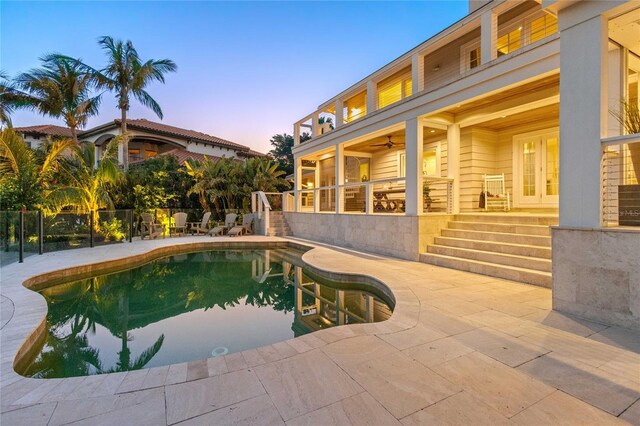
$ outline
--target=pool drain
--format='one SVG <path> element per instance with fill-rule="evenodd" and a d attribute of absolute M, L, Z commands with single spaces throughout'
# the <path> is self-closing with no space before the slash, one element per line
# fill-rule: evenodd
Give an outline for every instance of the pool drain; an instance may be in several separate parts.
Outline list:
<path fill-rule="evenodd" d="M 224 347 L 217 347 L 213 349 L 212 353 L 211 353 L 213 357 L 216 357 L 225 355 L 229 352 L 228 348 Z"/>

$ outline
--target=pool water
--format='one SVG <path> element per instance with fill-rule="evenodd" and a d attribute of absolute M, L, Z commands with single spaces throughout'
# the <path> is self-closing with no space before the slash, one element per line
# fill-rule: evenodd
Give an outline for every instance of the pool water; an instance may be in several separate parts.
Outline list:
<path fill-rule="evenodd" d="M 46 341 L 23 373 L 27 376 L 46 378 L 70 377 L 140 369 L 197 360 L 237 352 L 278 342 L 335 325 L 382 321 L 390 317 L 392 310 L 383 295 L 355 289 L 363 286 L 339 284 L 317 278 L 300 266 L 302 252 L 291 249 L 244 249 L 207 251 L 169 256 L 133 269 L 62 284 L 41 291 L 48 304 Z"/>

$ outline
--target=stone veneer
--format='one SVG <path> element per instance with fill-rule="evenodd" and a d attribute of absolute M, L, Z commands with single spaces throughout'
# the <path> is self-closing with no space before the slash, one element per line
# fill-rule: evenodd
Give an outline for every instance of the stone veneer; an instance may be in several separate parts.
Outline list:
<path fill-rule="evenodd" d="M 347 247 L 409 260 L 419 261 L 419 254 L 426 251 L 426 247 L 447 223 L 453 217 L 449 215 L 409 216 L 393 215 L 370 215 L 285 212 L 285 217 L 294 237 L 326 243 L 342 247 Z"/>
<path fill-rule="evenodd" d="M 552 231 L 553 259 L 553 309 L 590 319 L 629 328 L 640 329 L 640 231 L 624 229 L 582 229 L 553 227 Z"/>

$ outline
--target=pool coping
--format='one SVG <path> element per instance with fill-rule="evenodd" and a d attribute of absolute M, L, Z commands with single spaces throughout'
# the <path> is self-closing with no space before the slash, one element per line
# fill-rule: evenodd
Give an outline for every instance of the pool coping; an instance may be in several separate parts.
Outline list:
<path fill-rule="evenodd" d="M 84 262 L 59 268 L 45 268 L 41 271 L 30 265 L 39 259 L 32 257 L 22 264 L 11 264 L 13 268 L 29 268 L 32 272 L 17 274 L 6 279 L 2 277 L 0 293 L 14 303 L 14 315 L 0 331 L 2 350 L 0 354 L 0 389 L 17 381 L 32 381 L 40 383 L 62 381 L 71 388 L 74 382 L 80 383 L 89 376 L 49 379 L 32 378 L 20 375 L 15 371 L 23 368 L 22 363 L 30 361 L 31 351 L 39 346 L 46 337 L 46 323 L 47 307 L 45 299 L 37 291 L 56 285 L 68 279 L 79 279 L 97 273 L 103 274 L 137 266 L 165 256 L 212 249 L 271 248 L 290 247 L 307 250 L 301 257 L 305 267 L 324 278 L 340 282 L 355 282 L 373 286 L 392 300 L 394 307 L 392 317 L 383 322 L 376 323 L 343 325 L 309 333 L 327 342 L 339 340 L 345 336 L 345 328 L 351 329 L 346 334 L 371 334 L 402 331 L 417 325 L 419 300 L 411 292 L 405 293 L 403 298 L 398 299 L 393 285 L 367 274 L 317 266 L 314 261 L 315 257 L 312 252 L 316 250 L 324 251 L 331 249 L 310 241 L 272 237 L 251 236 L 232 240 L 228 237 L 214 238 L 204 242 L 202 237 L 187 237 L 158 240 L 165 244 L 160 247 L 140 247 L 141 240 L 129 246 L 139 249 L 127 255 L 96 261 Z M 104 246 L 91 249 L 79 249 L 47 254 L 47 258 L 68 261 L 81 251 L 94 257 L 110 250 L 114 246 Z M 107 373 L 100 376 L 123 374 L 119 373 Z M 404 300 L 412 295 L 413 301 Z"/>

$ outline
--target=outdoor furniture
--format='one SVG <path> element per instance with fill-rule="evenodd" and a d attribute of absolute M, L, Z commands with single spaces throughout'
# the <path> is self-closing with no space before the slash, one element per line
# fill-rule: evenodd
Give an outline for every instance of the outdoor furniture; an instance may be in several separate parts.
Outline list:
<path fill-rule="evenodd" d="M 207 234 L 213 236 L 222 235 L 228 230 L 234 227 L 236 223 L 237 214 L 233 213 L 230 213 L 225 216 L 225 220 L 223 224 L 219 224 L 210 230 Z"/>
<path fill-rule="evenodd" d="M 389 198 L 389 195 L 394 194 L 405 194 L 405 189 L 389 189 L 385 190 L 373 191 L 374 199 L 374 212 L 390 212 L 405 211 L 405 200 L 401 199 Z"/>
<path fill-rule="evenodd" d="M 154 239 L 161 235 L 165 236 L 164 235 L 165 230 L 163 225 L 157 224 L 155 223 L 151 214 L 147 213 L 142 213 L 141 216 L 140 231 L 141 239 L 145 239 L 145 235 L 151 239 Z"/>
<path fill-rule="evenodd" d="M 505 184 L 505 176 L 503 172 L 502 174 L 492 175 L 483 175 L 484 179 L 483 189 L 484 199 L 484 210 L 487 211 L 492 206 L 496 206 L 506 211 L 510 211 L 510 195 L 508 191 L 506 191 Z"/>
<path fill-rule="evenodd" d="M 235 226 L 231 228 L 228 232 L 228 236 L 236 236 L 244 234 L 253 234 L 252 226 L 254 221 L 254 214 L 243 214 L 243 220 L 242 225 Z"/>
<path fill-rule="evenodd" d="M 170 232 L 177 233 L 175 234 L 181 233 L 184 235 L 186 234 L 187 226 L 187 213 L 180 212 L 176 213 L 172 216 L 173 220 L 173 224 L 170 227 Z"/>
<path fill-rule="evenodd" d="M 211 216 L 211 212 L 205 212 L 200 222 L 187 222 L 192 235 L 195 233 L 200 236 L 200 233 L 205 234 L 209 232 L 209 220 Z"/>

